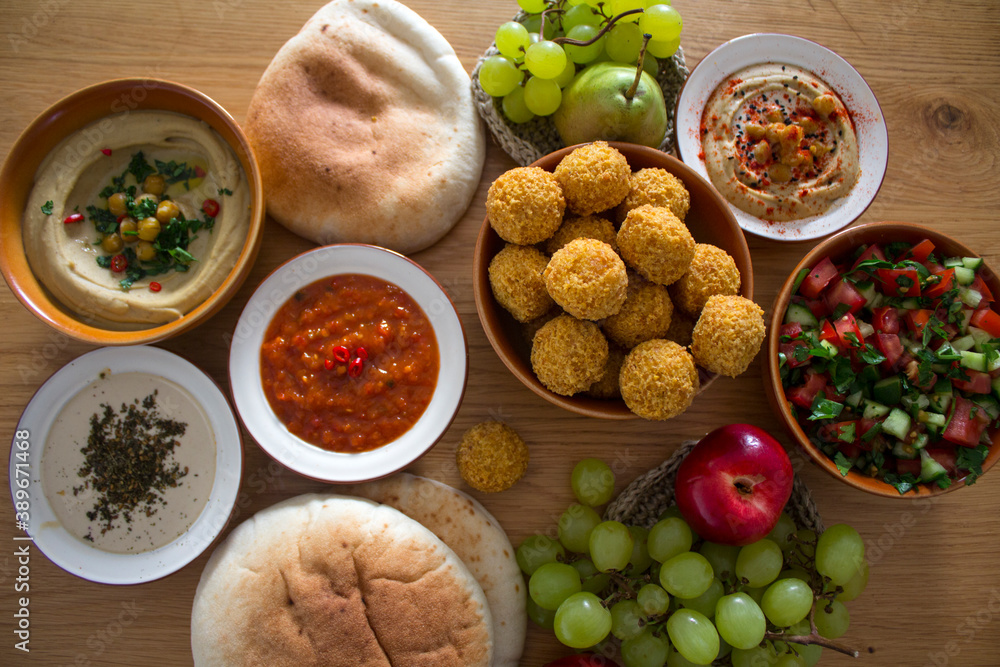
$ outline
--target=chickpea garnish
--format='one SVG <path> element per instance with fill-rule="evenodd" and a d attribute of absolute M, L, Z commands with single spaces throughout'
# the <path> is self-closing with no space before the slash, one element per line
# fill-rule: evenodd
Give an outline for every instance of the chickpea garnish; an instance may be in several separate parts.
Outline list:
<path fill-rule="evenodd" d="M 119 225 L 119 233 L 125 244 L 130 244 L 135 243 L 138 239 L 136 232 L 138 231 L 137 222 L 133 217 L 124 217 Z"/>
<path fill-rule="evenodd" d="M 156 219 L 162 224 L 168 224 L 172 218 L 177 218 L 180 214 L 180 210 L 178 206 L 175 202 L 168 200 L 159 203 L 156 213 Z"/>
<path fill-rule="evenodd" d="M 784 183 L 790 181 L 792 176 L 791 168 L 788 165 L 780 163 L 773 163 L 768 169 L 768 174 L 772 181 L 778 183 Z"/>
<path fill-rule="evenodd" d="M 162 196 L 166 186 L 164 177 L 160 174 L 151 174 L 144 179 L 142 186 L 144 192 L 158 196 Z"/>
<path fill-rule="evenodd" d="M 161 229 L 160 221 L 154 217 L 147 217 L 138 223 L 137 232 L 138 230 L 138 238 L 143 241 L 154 241 L 159 234 Z"/>
<path fill-rule="evenodd" d="M 115 254 L 121 251 L 124 244 L 122 238 L 119 234 L 107 234 L 102 238 L 101 246 L 104 251 L 111 254 Z"/>
<path fill-rule="evenodd" d="M 140 205 L 147 200 L 151 200 L 155 203 L 159 203 L 159 197 L 155 195 L 148 193 L 143 193 L 136 197 L 135 200 L 136 205 Z"/>
<path fill-rule="evenodd" d="M 121 216 L 127 214 L 127 195 L 123 192 L 118 192 L 108 196 L 108 208 L 111 213 L 116 216 Z"/>
<path fill-rule="evenodd" d="M 152 261 L 156 256 L 157 252 L 154 244 L 148 241 L 140 241 L 136 247 L 136 256 L 143 261 Z"/>
<path fill-rule="evenodd" d="M 811 104 L 814 110 L 823 117 L 828 117 L 835 109 L 837 105 L 837 101 L 833 95 L 829 93 L 825 93 L 813 99 Z"/>

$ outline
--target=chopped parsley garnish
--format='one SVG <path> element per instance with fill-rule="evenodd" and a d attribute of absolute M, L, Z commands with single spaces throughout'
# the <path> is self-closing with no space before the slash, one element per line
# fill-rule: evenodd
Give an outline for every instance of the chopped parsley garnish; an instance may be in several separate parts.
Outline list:
<path fill-rule="evenodd" d="M 812 404 L 812 412 L 807 419 L 812 420 L 833 419 L 839 416 L 845 405 L 825 398 L 821 395 L 817 395 Z"/>
<path fill-rule="evenodd" d="M 974 448 L 964 447 L 957 447 L 958 452 L 956 462 L 956 467 L 969 471 L 966 477 L 965 484 L 968 485 L 974 484 L 977 479 L 983 473 L 982 466 L 989 452 L 989 448 L 985 445 L 979 445 Z"/>
<path fill-rule="evenodd" d="M 159 173 L 163 175 L 168 186 L 182 181 L 185 181 L 185 188 L 189 190 L 188 180 L 198 177 L 195 170 L 187 165 L 187 163 L 178 163 L 173 160 L 165 163 L 159 160 L 155 160 L 156 167 Z"/>
<path fill-rule="evenodd" d="M 841 475 L 846 477 L 852 468 L 852 463 L 843 453 L 838 451 L 834 457 L 834 462 Z"/>
<path fill-rule="evenodd" d="M 142 151 L 137 151 L 132 157 L 129 165 L 126 170 L 133 175 L 137 183 L 142 183 L 148 176 L 156 173 L 156 169 L 151 166 L 145 158 Z"/>
<path fill-rule="evenodd" d="M 97 231 L 103 235 L 112 234 L 118 231 L 118 222 L 117 217 L 105 208 L 98 208 L 90 204 L 86 209 L 89 218 L 94 224 Z"/>
<path fill-rule="evenodd" d="M 222 188 L 218 189 L 218 191 L 219 196 L 226 195 L 232 195 L 232 191 L 228 188 Z"/>
<path fill-rule="evenodd" d="M 54 202 L 51 200 L 47 200 L 41 207 L 41 212 L 45 215 L 51 215 L 53 211 Z"/>

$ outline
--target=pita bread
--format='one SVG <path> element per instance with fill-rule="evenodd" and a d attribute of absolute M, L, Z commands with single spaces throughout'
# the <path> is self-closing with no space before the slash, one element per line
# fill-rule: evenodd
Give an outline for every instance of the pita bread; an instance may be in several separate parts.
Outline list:
<path fill-rule="evenodd" d="M 462 667 L 491 665 L 492 653 L 492 618 L 482 589 L 456 554 L 426 528 L 391 507 L 358 498 L 311 494 L 293 498 L 260 512 L 236 528 L 214 552 L 201 577 L 192 609 L 192 651 L 196 666 L 235 665 L 361 667 Z"/>
<path fill-rule="evenodd" d="M 515 559 L 515 552 L 501 525 L 480 503 L 463 492 L 434 480 L 405 473 L 401 473 L 385 479 L 345 488 L 345 492 L 391 506 L 430 529 L 461 558 L 482 587 L 490 606 L 494 627 L 494 650 L 493 667 L 518 667 L 524 646 L 527 620 L 525 583 Z"/>
<path fill-rule="evenodd" d="M 472 99 L 470 79 L 449 43 L 417 14 L 396 0 L 334 0 L 319 10 L 276 55 L 259 82 L 249 106 L 245 130 L 255 150 L 264 183 L 269 214 L 292 231 L 317 243 L 356 242 L 375 244 L 404 253 L 413 253 L 436 242 L 462 217 L 478 187 L 485 156 L 485 134 Z"/>

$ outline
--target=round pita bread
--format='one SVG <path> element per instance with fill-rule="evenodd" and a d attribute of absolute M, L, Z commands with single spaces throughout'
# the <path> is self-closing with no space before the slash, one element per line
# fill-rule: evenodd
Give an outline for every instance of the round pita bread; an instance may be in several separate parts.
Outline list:
<path fill-rule="evenodd" d="M 478 187 L 485 157 L 485 133 L 472 99 L 470 79 L 449 43 L 417 14 L 396 0 L 334 0 L 319 10 L 277 54 L 261 78 L 250 103 L 245 129 L 260 164 L 269 214 L 292 231 L 319 244 L 358 242 L 383 246 L 404 253 L 413 253 L 436 242 L 462 217 Z"/>
<path fill-rule="evenodd" d="M 492 658 L 492 617 L 482 589 L 456 554 L 421 524 L 390 507 L 359 498 L 311 494 L 293 498 L 262 511 L 236 528 L 214 552 L 202 575 L 193 604 L 191 625 L 193 662 L 199 666 L 260 665 L 269 666 L 388 667 L 395 664 L 416 667 L 488 667 Z"/>
<path fill-rule="evenodd" d="M 527 624 L 525 583 L 515 559 L 515 552 L 504 530 L 493 516 L 477 501 L 463 492 L 431 479 L 405 473 L 401 473 L 388 478 L 343 489 L 345 493 L 360 496 L 392 507 L 427 527 L 461 558 L 482 587 L 490 606 L 493 620 L 494 646 L 493 667 L 518 667 L 523 650 Z"/>

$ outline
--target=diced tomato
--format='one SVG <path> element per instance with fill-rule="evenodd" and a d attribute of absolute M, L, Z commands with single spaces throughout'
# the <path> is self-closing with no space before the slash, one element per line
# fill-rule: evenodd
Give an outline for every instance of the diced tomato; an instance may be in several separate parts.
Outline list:
<path fill-rule="evenodd" d="M 958 476 L 957 459 L 957 450 L 953 445 L 949 445 L 945 443 L 939 443 L 926 447 L 927 454 L 943 467 L 944 467 L 949 477 L 954 478 Z"/>
<path fill-rule="evenodd" d="M 779 332 L 780 337 L 783 339 L 792 339 L 796 338 L 801 334 L 803 330 L 800 323 L 796 322 L 789 322 L 781 325 Z"/>
<path fill-rule="evenodd" d="M 969 393 L 982 394 L 988 394 L 992 391 L 991 378 L 988 373 L 972 370 L 964 369 L 966 374 L 969 376 L 970 380 L 964 380 L 957 378 L 953 378 L 952 382 L 955 388 Z"/>
<path fill-rule="evenodd" d="M 845 349 L 861 346 L 863 339 L 861 332 L 856 319 L 852 314 L 847 313 L 836 321 L 833 325 L 836 331 L 838 340 L 837 345 Z"/>
<path fill-rule="evenodd" d="M 819 338 L 820 341 L 826 341 L 836 345 L 838 342 L 838 338 L 837 333 L 832 323 L 828 320 L 823 320 L 820 327 Z"/>
<path fill-rule="evenodd" d="M 977 273 L 974 280 L 970 285 L 970 289 L 977 291 L 982 295 L 982 301 L 988 303 L 994 301 L 994 296 L 991 291 L 987 286 L 981 275 Z"/>
<path fill-rule="evenodd" d="M 945 440 L 962 446 L 975 447 L 979 442 L 982 433 L 989 419 L 985 412 L 970 400 L 961 396 L 956 396 L 953 401 L 952 413 L 947 426 L 942 436 Z"/>
<path fill-rule="evenodd" d="M 912 259 L 917 262 L 924 263 L 935 248 L 934 244 L 928 239 L 925 239 L 912 247 L 908 252 L 904 254 L 904 258 Z"/>
<path fill-rule="evenodd" d="M 922 296 L 933 298 L 939 297 L 955 287 L 955 273 L 954 268 L 949 268 L 939 272 L 934 272 L 928 282 L 929 286 L 923 289 Z M 937 281 L 932 283 L 931 281 Z"/>
<path fill-rule="evenodd" d="M 807 373 L 805 381 L 803 385 L 789 389 L 787 393 L 787 398 L 795 404 L 806 409 L 811 409 L 813 401 L 819 392 L 824 390 L 828 382 L 827 376 L 820 373 Z"/>
<path fill-rule="evenodd" d="M 826 317 L 831 313 L 823 299 L 803 299 L 802 302 L 812 313 L 818 320 Z"/>
<path fill-rule="evenodd" d="M 886 261 L 884 253 L 878 244 L 871 244 L 861 254 L 851 267 L 851 271 L 856 273 L 851 276 L 857 279 L 865 279 L 868 273 L 860 271 L 854 272 L 861 263 L 872 260 Z"/>
<path fill-rule="evenodd" d="M 861 439 L 868 431 L 872 429 L 877 422 L 877 420 L 863 417 L 858 422 L 857 429 L 858 443 L 860 447 L 866 451 L 871 451 L 873 448 L 874 438 L 870 438 L 867 440 Z"/>
<path fill-rule="evenodd" d="M 838 270 L 829 257 L 824 257 L 806 276 L 799 288 L 799 293 L 808 298 L 815 299 L 838 274 Z"/>
<path fill-rule="evenodd" d="M 934 311 L 927 309 L 918 309 L 914 310 L 907 310 L 905 316 L 906 323 L 910 331 L 914 333 L 918 337 L 922 336 L 924 330 L 934 313 Z"/>
<path fill-rule="evenodd" d="M 884 285 L 883 291 L 890 296 L 920 296 L 919 274 L 916 269 L 908 268 L 903 269 L 893 268 L 878 268 L 877 275 Z"/>
<path fill-rule="evenodd" d="M 970 321 L 971 326 L 981 329 L 987 332 L 991 337 L 996 338 L 1000 337 L 1000 315 L 987 308 L 976 310 Z"/>
<path fill-rule="evenodd" d="M 858 420 L 847 420 L 823 426 L 819 432 L 820 438 L 827 442 L 849 443 L 853 443 L 857 441 L 859 436 L 858 427 Z"/>
<path fill-rule="evenodd" d="M 874 345 L 886 359 L 885 364 L 893 371 L 900 369 L 900 364 L 903 354 L 903 348 L 901 343 L 897 334 L 885 334 L 879 333 L 875 335 Z"/>
<path fill-rule="evenodd" d="M 841 278 L 830 284 L 824 295 L 824 301 L 830 312 L 836 312 L 837 308 L 842 304 L 848 306 L 848 312 L 853 314 L 860 310 L 867 302 L 866 298 L 858 291 L 850 281 Z"/>
<path fill-rule="evenodd" d="M 857 442 L 848 443 L 844 442 L 838 445 L 838 450 L 844 454 L 847 458 L 852 459 L 860 455 L 862 451 L 862 449 Z"/>
<path fill-rule="evenodd" d="M 784 354 L 788 367 L 794 368 L 808 363 L 811 358 L 810 353 L 801 358 L 797 358 L 795 352 L 796 348 L 803 347 L 808 348 L 809 344 L 803 340 L 797 338 L 802 334 L 802 329 L 800 324 L 795 322 L 783 324 L 780 330 L 779 352 Z"/>
<path fill-rule="evenodd" d="M 919 478 L 922 466 L 920 458 L 910 459 L 904 459 L 896 458 L 896 472 L 901 475 L 909 473 L 915 477 Z"/>
<path fill-rule="evenodd" d="M 873 319 L 872 324 L 876 332 L 890 334 L 898 334 L 900 329 L 900 324 L 898 311 L 893 307 L 881 307 L 873 309 Z"/>

